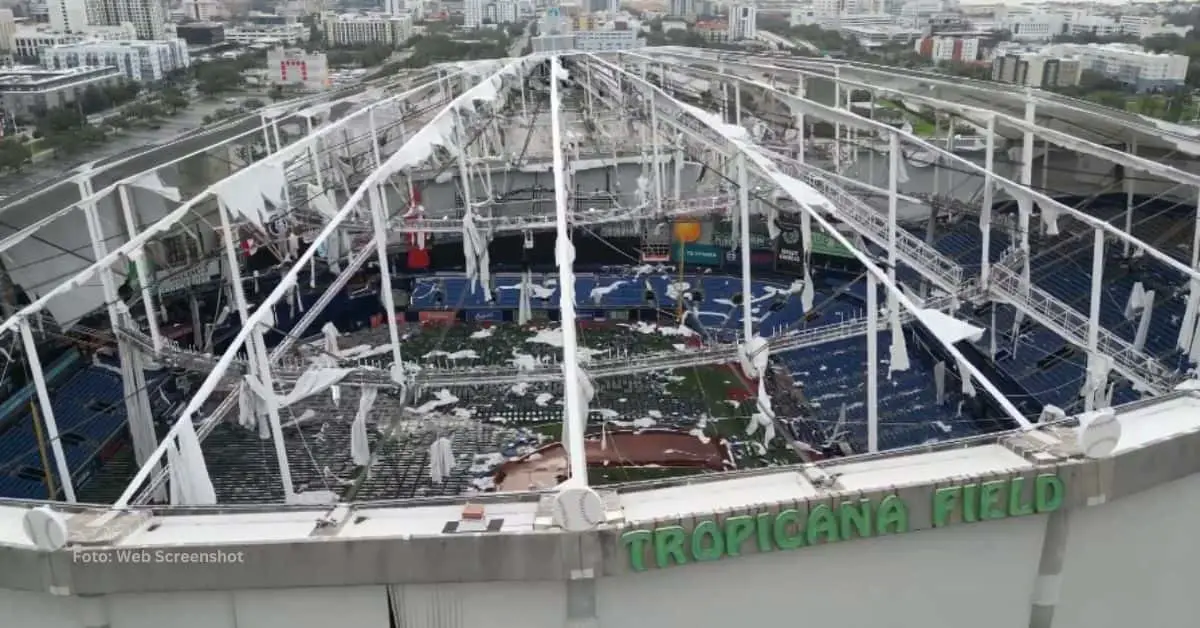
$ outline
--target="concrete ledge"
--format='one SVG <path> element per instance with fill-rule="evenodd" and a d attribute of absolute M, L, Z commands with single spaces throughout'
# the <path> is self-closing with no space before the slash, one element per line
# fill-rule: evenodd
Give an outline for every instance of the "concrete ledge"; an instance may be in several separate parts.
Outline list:
<path fill-rule="evenodd" d="M 784 510 L 799 523 L 825 506 L 838 514 L 843 504 L 858 504 L 865 499 L 877 509 L 885 499 L 897 498 L 906 504 L 906 533 L 953 525 L 969 525 L 981 519 L 977 510 L 965 511 L 963 503 L 990 482 L 997 506 L 1032 503 L 1038 477 L 1053 476 L 1065 488 L 1057 512 L 1092 507 L 1200 472 L 1200 430 L 1164 438 L 1104 460 L 1065 458 L 1061 451 L 1048 455 L 1025 455 L 1025 459 L 1055 460 L 1014 471 L 943 477 L 935 481 L 893 485 L 873 490 L 820 489 L 809 499 L 773 501 L 655 519 L 583 533 L 531 529 L 511 532 L 345 539 L 332 535 L 313 535 L 286 541 L 206 544 L 200 534 L 194 544 L 138 547 L 121 541 L 148 518 L 144 512 L 127 513 L 73 537 L 70 548 L 48 554 L 25 547 L 0 546 L 0 588 L 69 595 L 394 584 L 420 584 L 507 581 L 568 581 L 634 574 L 628 532 L 678 526 L 686 536 L 698 529 L 725 529 L 729 521 L 774 520 Z M 934 505 L 939 490 L 948 488 L 962 491 L 965 496 L 947 507 Z M 735 552 L 748 555 L 762 551 L 757 538 L 745 538 Z M 96 517 L 86 512 L 72 517 L 72 530 Z M 650 542 L 642 559 L 652 569 L 655 565 Z M 347 504 L 344 519 L 353 520 L 355 506 Z M 159 521 L 170 521 L 169 511 L 158 511 Z M 837 543 L 854 542 L 857 533 L 838 539 Z M 764 545 L 772 552 L 784 552 L 772 541 Z M 189 554 L 189 564 L 180 564 L 178 555 Z M 881 533 L 876 520 L 872 536 Z M 778 473 L 795 473 L 796 469 L 781 469 Z M 488 501 L 504 501 L 501 494 Z M 300 521 L 309 513 L 296 513 Z"/>

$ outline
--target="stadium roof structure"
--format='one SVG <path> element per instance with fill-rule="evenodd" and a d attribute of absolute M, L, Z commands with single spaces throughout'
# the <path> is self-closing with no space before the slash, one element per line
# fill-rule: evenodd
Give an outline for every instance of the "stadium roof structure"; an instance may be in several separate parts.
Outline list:
<path fill-rule="evenodd" d="M 1112 427 L 1114 417 L 1146 415 L 1157 402 L 1195 418 L 1194 363 L 1200 355 L 1200 214 L 1171 221 L 1183 243 L 1160 241 L 1159 223 L 1143 223 L 1145 198 L 1198 199 L 1200 177 L 1187 167 L 1200 150 L 1193 131 L 1042 92 L 845 62 L 767 57 L 670 47 L 616 53 L 541 55 L 440 65 L 345 93 L 280 104 L 176 151 L 168 147 L 75 174 L 80 200 L 48 215 L 21 206 L 4 212 L 14 228 L 0 243 L 10 275 L 31 300 L 1 324 L 27 354 L 67 501 L 76 501 L 35 339 L 49 314 L 63 330 L 99 308 L 119 346 L 126 408 L 140 470 L 110 508 L 137 516 L 139 506 L 166 500 L 184 512 L 242 510 L 218 503 L 205 463 L 204 440 L 219 425 L 233 421 L 271 441 L 283 502 L 295 509 L 338 500 L 298 489 L 280 410 L 300 400 L 339 387 L 357 389 L 359 409 L 352 441 L 380 391 L 391 394 L 389 412 L 410 413 L 418 392 L 431 387 L 561 382 L 569 480 L 552 490 L 527 496 L 501 494 L 484 501 L 514 504 L 530 530 L 554 509 L 545 503 L 526 513 L 523 504 L 543 498 L 582 515 L 548 515 L 553 525 L 576 532 L 726 507 L 690 489 L 727 497 L 722 481 L 756 495 L 747 505 L 842 491 L 865 493 L 939 477 L 1038 472 L 1045 466 L 1108 456 L 1171 432 Z M 763 383 L 772 358 L 819 340 L 816 333 L 772 335 L 757 325 L 752 300 L 742 298 L 737 338 L 693 350 L 587 360 L 577 352 L 573 230 L 608 223 L 670 223 L 717 213 L 732 225 L 744 294 L 751 294 L 750 224 L 762 219 L 776 237 L 780 220 L 796 220 L 807 251 L 817 232 L 841 245 L 865 272 L 866 316 L 829 337 L 866 336 L 866 456 L 801 467 L 809 495 L 785 491 L 773 473 L 797 474 L 793 468 L 693 478 L 651 507 L 650 486 L 590 488 L 585 451 L 588 401 L 599 378 L 712 363 L 735 363 L 759 386 L 754 421 L 777 422 Z M 467 280 L 488 284 L 488 240 L 498 234 L 555 233 L 562 348 L 559 361 L 520 368 L 421 366 L 406 354 L 393 293 L 388 246 L 436 233 L 462 238 Z M 892 333 L 885 359 L 877 338 L 917 320 L 969 396 L 980 396 L 1017 431 L 888 453 L 879 441 L 881 376 L 907 367 L 904 333 Z M 1014 341 L 1033 324 L 1087 359 L 1078 407 L 1029 413 L 997 381 L 999 370 L 967 349 L 976 344 L 997 360 L 997 312 L 1006 312 Z M 292 348 L 312 334 L 324 308 L 365 265 L 377 265 L 388 336 L 374 360 L 293 359 Z M 159 307 L 164 296 L 222 272 L 230 288 L 224 316 L 240 319 L 237 333 L 220 354 L 185 347 L 168 337 Z M 578 211 L 576 179 L 594 157 L 581 139 L 590 134 L 598 142 L 601 166 L 631 153 L 648 174 L 605 209 Z M 157 434 L 143 378 L 149 362 L 196 372 L 204 380 L 164 434 Z M 547 161 L 554 196 L 547 209 L 508 209 L 493 192 L 493 169 Z M 273 290 L 249 298 L 239 233 L 251 233 L 282 260 Z M 1079 187 L 1094 192 L 1114 185 L 1127 196 L 1124 205 L 1106 214 L 1068 200 L 1056 188 L 1063 159 L 1078 164 Z M 1154 300 L 1133 270 L 1119 271 L 1124 292 L 1115 292 L 1109 255 L 1117 250 L 1152 267 L 1177 315 L 1153 318 Z M 337 276 L 288 330 L 276 330 L 277 320 L 319 260 Z M 1063 242 L 1083 251 L 1091 270 L 1072 266 L 1076 283 L 1059 287 L 1039 270 L 1045 248 Z M 978 225 L 978 244 L 967 260 L 934 244 L 932 225 L 948 217 Z M 919 475 L 877 472 L 854 484 L 852 467 L 911 455 L 943 460 Z M 865 100 L 932 122 L 932 138 L 876 120 L 851 105 Z M 688 195 L 678 174 L 685 160 L 698 161 L 726 181 L 715 194 Z M 454 181 L 464 206 L 413 197 L 414 181 Z M 151 267 L 171 239 L 194 240 L 196 252 L 173 270 Z M 982 159 L 954 150 L 963 126 L 984 144 Z M 1113 390 L 1132 388 L 1141 399 L 1113 413 Z M 1128 319 L 1141 318 L 1126 330 L 1108 320 L 1115 299 Z M 931 224 L 925 236 L 904 226 L 915 215 Z M 972 191 L 948 209 L 941 198 L 965 188 Z M 811 287 L 810 260 L 799 273 Z M 544 108 L 550 121 L 531 121 Z M 918 184 L 915 171 L 934 172 Z"/>

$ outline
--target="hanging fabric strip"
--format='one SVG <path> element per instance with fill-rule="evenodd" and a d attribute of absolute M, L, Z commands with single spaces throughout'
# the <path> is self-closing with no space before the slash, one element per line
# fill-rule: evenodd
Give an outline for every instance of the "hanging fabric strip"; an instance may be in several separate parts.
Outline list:
<path fill-rule="evenodd" d="M 1133 346 L 1135 350 L 1140 352 L 1144 349 L 1153 314 L 1154 306 L 1155 291 L 1152 290 L 1145 293 L 1145 303 L 1141 313 L 1141 318 L 1136 332 Z"/>
<path fill-rule="evenodd" d="M 962 384 L 962 395 L 974 398 L 976 394 L 976 390 L 973 384 L 966 364 L 964 360 L 956 358 L 956 365 Z"/>
<path fill-rule="evenodd" d="M 351 431 L 351 458 L 356 466 L 368 466 L 371 457 L 366 422 L 367 417 L 376 399 L 378 391 L 376 388 L 366 387 L 361 390 L 358 408 Z"/>
<path fill-rule="evenodd" d="M 1177 347 L 1184 352 L 1190 352 L 1197 319 L 1197 310 L 1200 305 L 1200 281 L 1194 280 L 1189 281 L 1189 293 L 1177 341 Z"/>
<path fill-rule="evenodd" d="M 946 400 L 945 378 L 946 372 L 946 363 L 943 361 L 938 361 L 934 366 L 933 371 L 936 395 L 936 403 L 939 405 L 944 404 Z"/>

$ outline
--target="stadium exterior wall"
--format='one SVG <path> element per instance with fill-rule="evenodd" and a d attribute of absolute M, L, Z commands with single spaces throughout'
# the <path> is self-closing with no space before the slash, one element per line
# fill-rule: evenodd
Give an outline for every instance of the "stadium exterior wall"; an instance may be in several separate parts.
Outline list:
<path fill-rule="evenodd" d="M 810 499 L 713 510 L 693 516 L 633 521 L 626 529 L 574 534 L 545 531 L 464 535 L 420 534 L 419 512 L 366 506 L 333 528 L 315 524 L 326 512 L 297 510 L 228 515 L 165 514 L 152 521 L 169 532 L 151 543 L 146 516 L 91 528 L 103 560 L 70 551 L 39 553 L 19 542 L 21 509 L 0 506 L 0 608 L 7 625 L 43 628 L 139 628 L 143 626 L 259 628 L 345 625 L 386 628 L 392 612 L 397 626 L 453 628 L 519 621 L 524 626 L 721 626 L 799 621 L 850 626 L 994 627 L 1067 628 L 1124 628 L 1150 616 L 1161 626 L 1190 625 L 1200 607 L 1191 585 L 1200 575 L 1200 546 L 1194 539 L 1200 524 L 1200 420 L 1176 415 L 1174 437 L 1154 436 L 1107 459 L 1046 462 L 1014 472 L 989 472 Z M 741 545 L 746 554 L 705 563 L 658 567 L 653 559 L 637 572 L 628 547 L 629 532 L 678 525 L 691 532 L 709 518 L 724 526 L 731 515 L 777 514 L 792 507 L 808 513 L 852 499 L 884 500 L 889 498 L 907 503 L 909 532 L 761 554 L 753 541 Z M 1022 476 L 1026 487 L 1062 485 L 1062 500 L 1038 498 L 1029 514 L 965 525 L 957 508 L 939 530 L 935 496 L 954 486 L 1010 480 Z M 152 552 L 223 551 L 241 558 L 212 564 L 181 565 L 121 558 L 113 547 Z M 366 520 L 394 532 L 390 537 L 343 533 Z M 997 445 L 1036 459 L 1044 454 L 1019 447 L 1017 435 Z M 495 512 L 516 511 L 512 497 L 491 507 Z M 1174 395 L 1196 408 L 1200 393 Z M 893 458 L 897 469 L 922 460 Z"/>

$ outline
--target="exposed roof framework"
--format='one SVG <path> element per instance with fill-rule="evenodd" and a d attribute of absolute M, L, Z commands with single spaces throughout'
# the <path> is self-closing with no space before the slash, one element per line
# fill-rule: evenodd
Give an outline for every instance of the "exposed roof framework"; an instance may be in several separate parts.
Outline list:
<path fill-rule="evenodd" d="M 135 353 L 189 365 L 207 375 L 162 442 L 141 430 L 141 470 L 117 502 L 118 508 L 149 500 L 164 483 L 181 484 L 180 467 L 212 427 L 252 394 L 262 401 L 256 428 L 274 440 L 288 500 L 295 498 L 281 433 L 276 382 L 326 389 L 341 382 L 366 388 L 416 389 L 424 377 L 405 366 L 387 271 L 387 243 L 392 232 L 419 234 L 443 216 L 425 218 L 414 206 L 398 217 L 395 196 L 411 201 L 411 181 L 419 175 L 446 176 L 459 184 L 465 205 L 453 228 L 461 231 L 470 279 L 487 284 L 487 236 L 498 223 L 475 198 L 470 186 L 491 186 L 486 146 L 498 132 L 498 116 L 517 108 L 527 120 L 532 79 L 546 81 L 551 123 L 549 148 L 556 194 L 554 214 L 511 227 L 516 230 L 556 229 L 560 277 L 572 277 L 574 255 L 568 230 L 590 220 L 568 209 L 568 191 L 581 158 L 563 123 L 568 91 L 595 111 L 634 112 L 652 146 L 655 194 L 627 218 L 665 220 L 692 211 L 677 198 L 665 203 L 659 150 L 707 156 L 729 181 L 729 200 L 745 285 L 749 286 L 749 223 L 757 215 L 772 225 L 781 212 L 797 214 L 809 240 L 813 225 L 847 249 L 869 274 L 867 332 L 872 451 L 877 447 L 877 333 L 907 317 L 935 326 L 934 300 L 915 297 L 896 278 L 901 266 L 946 292 L 952 301 L 990 300 L 1009 304 L 1088 354 L 1087 410 L 1103 400 L 1096 392 L 1114 371 L 1148 392 L 1165 393 L 1185 376 L 1101 325 L 1105 239 L 1126 244 L 1191 281 L 1190 325 L 1195 326 L 1200 299 L 1200 227 L 1194 230 L 1190 266 L 1129 231 L 1130 204 L 1124 229 L 1032 186 L 1033 148 L 1039 140 L 1189 188 L 1200 188 L 1200 174 L 1115 149 L 1102 140 L 1112 126 L 1143 146 L 1200 155 L 1200 146 L 1180 129 L 1161 129 L 1145 120 L 1035 91 L 1015 94 L 980 84 L 854 64 L 766 59 L 665 47 L 633 53 L 544 55 L 443 66 L 399 82 L 324 102 L 293 102 L 261 115 L 260 126 L 155 168 L 130 174 L 94 193 L 90 176 L 78 177 L 82 200 L 0 241 L 0 253 L 68 218 L 79 217 L 93 243 L 72 277 L 44 290 L 0 326 L 0 333 L 20 333 L 28 351 L 35 351 L 29 330 L 57 300 L 80 299 L 81 288 L 91 285 L 95 298 L 88 308 L 106 307 L 124 359 Z M 232 292 L 241 327 L 221 356 L 190 354 L 162 337 L 147 250 L 188 224 L 204 224 L 195 237 L 224 259 L 233 286 L 252 280 L 240 273 L 233 233 L 239 226 L 267 234 L 282 211 L 313 215 L 312 246 L 288 254 L 276 287 L 250 305 L 240 288 Z M 274 328 L 276 304 L 285 306 L 322 252 L 339 275 L 322 300 L 337 292 L 370 259 L 380 264 L 392 347 L 381 368 L 355 370 L 332 363 L 300 373 L 285 372 L 279 361 L 314 320 L 322 305 L 312 307 L 280 345 L 268 352 L 263 336 Z M 923 190 L 901 190 L 905 149 L 937 154 L 935 169 L 951 166 L 983 183 L 981 225 L 984 241 L 980 277 L 899 226 L 898 206 Z M 1022 146 L 1022 172 L 1014 179 L 940 144 L 843 108 L 842 91 L 862 90 L 971 121 L 988 131 L 989 156 L 996 137 L 1008 137 Z M 1041 290 L 1032 279 L 1031 215 L 1036 207 L 1045 226 L 1057 231 L 1056 216 L 1068 217 L 1094 235 L 1090 301 L 1087 313 Z M 834 155 L 860 150 L 852 143 L 858 133 L 884 143 L 881 175 L 860 183 L 861 199 L 840 158 L 823 161 L 807 137 L 769 141 L 747 131 L 754 113 L 735 96 L 745 90 L 763 96 L 757 106 L 781 106 L 789 115 L 835 124 Z M 567 450 L 573 466 L 572 490 L 586 490 L 583 435 L 590 375 L 577 367 L 573 334 L 564 334 L 564 385 L 568 402 Z M 228 152 L 243 142 L 266 152 L 231 164 L 228 173 L 193 191 L 164 181 L 158 171 L 194 156 Z M 767 354 L 787 348 L 754 325 L 749 299 L 742 300 L 744 331 L 737 346 L 712 348 L 702 359 L 727 362 L 735 354 L 748 374 L 761 378 Z M 988 256 L 992 193 L 1002 189 L 1020 204 L 1013 251 L 996 261 Z M 942 349 L 1013 421 L 1028 429 L 1032 421 L 955 346 L 963 338 L 935 336 Z M 719 115 L 692 105 L 646 68 L 657 64 L 725 91 Z M 140 279 L 142 323 L 117 299 L 117 272 L 133 264 Z M 783 87 L 811 79 L 837 82 L 837 101 L 827 104 Z M 134 189 L 157 196 L 162 210 L 145 215 Z M 562 290 L 564 326 L 573 326 L 573 290 Z M 205 418 L 201 410 L 233 380 L 235 389 Z M 887 294 L 887 314 L 876 317 L 876 285 Z M 876 246 L 860 250 L 835 221 Z M 305 128 L 285 141 L 280 130 L 291 123 Z M 146 407 L 130 407 L 130 416 L 147 423 Z M 768 401 L 759 397 L 760 411 L 772 419 Z M 202 496 L 212 492 L 201 484 L 189 494 Z M 865 199 L 871 194 L 884 197 L 877 206 Z M 122 368 L 140 370 L 137 357 Z M 692 365 L 695 355 L 674 359 Z"/>

